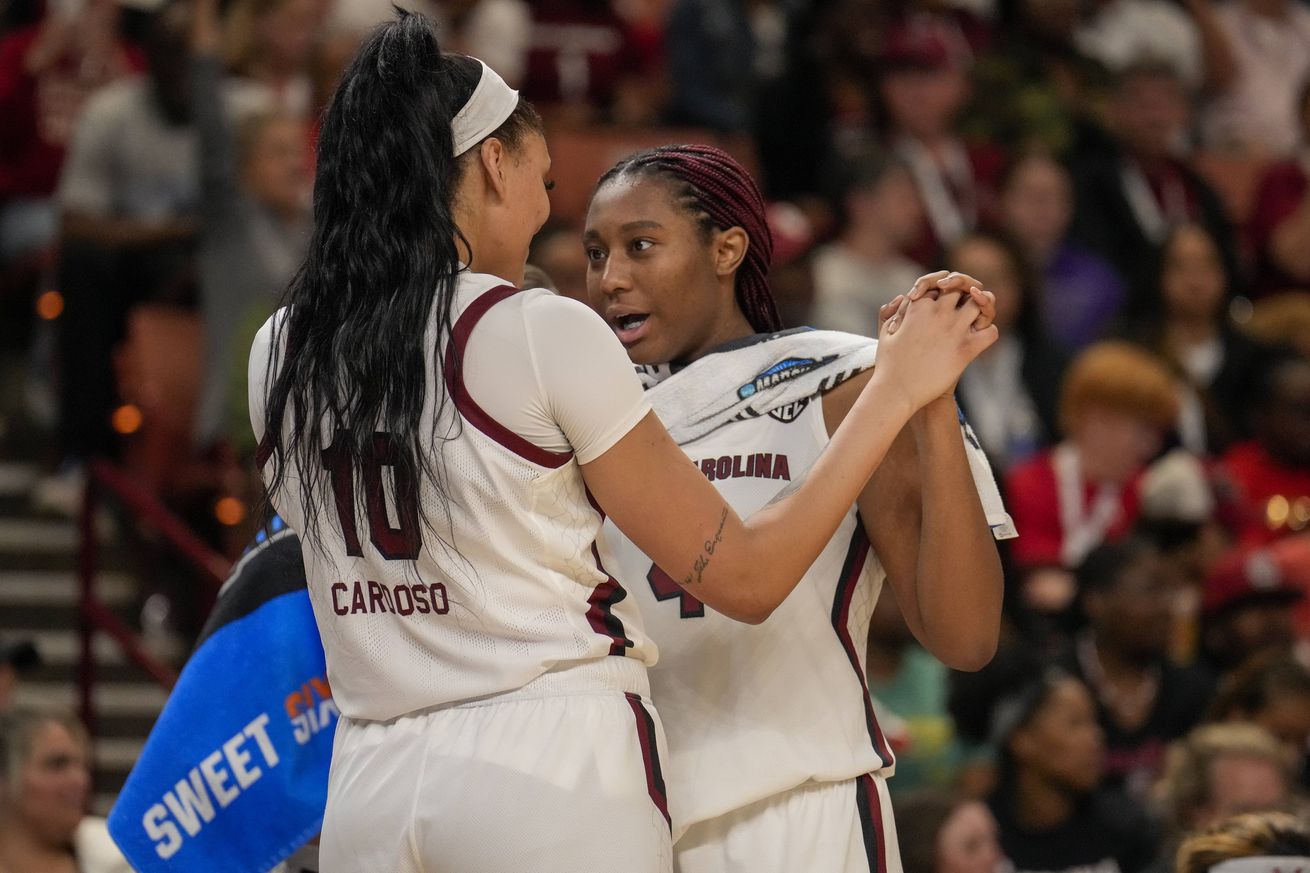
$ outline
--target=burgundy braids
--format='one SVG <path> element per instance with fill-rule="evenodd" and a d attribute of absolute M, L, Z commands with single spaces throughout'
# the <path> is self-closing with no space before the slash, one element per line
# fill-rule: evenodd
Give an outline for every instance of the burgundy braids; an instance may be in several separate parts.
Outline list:
<path fill-rule="evenodd" d="M 697 219 L 706 235 L 714 229 L 742 228 L 749 237 L 749 248 L 736 276 L 735 289 L 737 303 L 753 328 L 760 333 L 776 332 L 783 327 L 767 279 L 773 248 L 773 238 L 766 219 L 764 201 L 758 186 L 743 166 L 723 150 L 709 145 L 668 145 L 640 152 L 621 161 L 599 179 L 598 188 L 620 175 L 656 175 L 666 177 L 679 184 L 677 193 L 680 205 Z"/>

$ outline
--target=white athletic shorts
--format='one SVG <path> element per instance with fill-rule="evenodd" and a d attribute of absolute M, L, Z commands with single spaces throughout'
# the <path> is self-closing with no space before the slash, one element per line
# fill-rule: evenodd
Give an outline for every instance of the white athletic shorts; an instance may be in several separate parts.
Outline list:
<path fill-rule="evenodd" d="M 549 674 L 516 691 L 472 703 L 438 709 L 383 723 L 341 718 L 336 732 L 320 854 L 321 873 L 583 873 L 608 870 L 671 873 L 670 828 L 660 763 L 665 747 L 663 728 L 649 700 L 644 665 L 630 659 L 612 657 Z"/>
<path fill-rule="evenodd" d="M 809 783 L 720 817 L 692 825 L 676 844 L 674 869 L 678 873 L 902 873 L 891 803 L 883 776 L 867 775 L 845 782 Z"/>

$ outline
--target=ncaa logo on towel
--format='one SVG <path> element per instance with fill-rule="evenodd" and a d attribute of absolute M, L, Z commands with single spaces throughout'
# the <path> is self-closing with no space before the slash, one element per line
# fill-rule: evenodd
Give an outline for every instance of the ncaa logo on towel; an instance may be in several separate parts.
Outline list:
<path fill-rule="evenodd" d="M 777 408 L 770 411 L 767 415 L 782 423 L 789 423 L 795 420 L 807 408 L 809 401 L 808 397 L 800 400 L 785 404 Z"/>
<path fill-rule="evenodd" d="M 818 360 L 810 358 L 788 358 L 776 364 L 759 374 L 750 382 L 738 388 L 738 399 L 744 400 L 753 396 L 758 392 L 772 388 L 782 383 L 798 377 L 834 359 L 835 355 Z"/>

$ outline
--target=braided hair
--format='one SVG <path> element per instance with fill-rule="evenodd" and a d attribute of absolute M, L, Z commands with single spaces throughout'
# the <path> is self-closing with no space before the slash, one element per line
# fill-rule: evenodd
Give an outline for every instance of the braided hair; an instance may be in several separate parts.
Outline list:
<path fill-rule="evenodd" d="M 767 279 L 773 248 L 773 238 L 766 219 L 764 201 L 758 186 L 743 166 L 723 150 L 709 145 L 669 145 L 643 151 L 623 159 L 600 178 L 597 189 L 622 176 L 646 176 L 664 178 L 674 185 L 674 193 L 679 206 L 695 219 L 706 241 L 714 231 L 740 226 L 749 237 L 749 247 L 735 278 L 735 295 L 738 306 L 754 330 L 763 333 L 778 331 L 783 327 Z"/>

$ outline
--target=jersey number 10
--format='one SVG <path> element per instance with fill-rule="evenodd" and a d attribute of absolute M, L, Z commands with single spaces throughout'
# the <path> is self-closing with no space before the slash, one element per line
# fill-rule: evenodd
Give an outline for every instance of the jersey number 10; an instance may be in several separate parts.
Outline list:
<path fill-rule="evenodd" d="M 371 451 L 362 471 L 370 541 L 387 560 L 412 560 L 417 558 L 421 547 L 418 511 L 418 493 L 414 480 L 398 462 L 400 452 L 394 447 L 390 433 L 378 432 L 373 435 Z M 337 432 L 332 445 L 322 451 L 322 461 L 330 476 L 334 500 L 348 555 L 358 557 L 363 555 L 356 524 L 355 478 L 351 454 L 347 451 L 348 437 L 344 432 Z M 397 526 L 392 526 L 388 515 L 382 475 L 382 467 L 392 468 Z"/>

